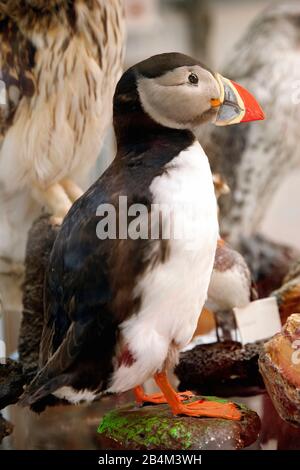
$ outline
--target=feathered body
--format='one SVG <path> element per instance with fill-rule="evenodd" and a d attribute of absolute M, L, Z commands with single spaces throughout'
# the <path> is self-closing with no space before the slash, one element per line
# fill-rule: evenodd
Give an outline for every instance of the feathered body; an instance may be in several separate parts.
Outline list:
<path fill-rule="evenodd" d="M 122 69 L 124 36 L 122 0 L 106 0 L 36 1 L 12 0 L 0 2 L 0 66 L 5 89 L 5 103 L 1 104 L 0 125 L 1 139 L 0 162 L 0 182 L 1 200 L 0 229 L 3 233 L 0 249 L 0 256 L 14 256 L 22 259 L 24 242 L 17 249 L 17 253 L 12 253 L 13 234 L 23 223 L 29 226 L 41 205 L 48 203 L 43 196 L 48 188 L 68 178 L 79 184 L 83 183 L 99 153 L 104 134 L 112 114 L 112 96 Z M 21 206 L 24 213 L 21 217 L 17 207 L 23 199 Z M 33 196 L 39 203 L 31 213 L 33 207 Z M 17 234 L 16 245 L 20 238 Z"/>
<path fill-rule="evenodd" d="M 231 194 L 220 198 L 221 232 L 236 247 L 241 236 L 248 236 L 256 232 L 269 206 L 271 200 L 285 176 L 294 168 L 299 165 L 300 155 L 298 142 L 300 137 L 299 116 L 299 80 L 300 58 L 299 46 L 300 42 L 300 3 L 296 1 L 288 1 L 270 7 L 257 19 L 237 45 L 225 70 L 226 74 L 252 90 L 262 105 L 267 117 L 266 121 L 260 126 L 250 124 L 243 126 L 233 126 L 228 129 L 216 128 L 204 129 L 200 134 L 200 140 L 209 158 L 213 171 L 221 174 L 230 186 Z"/>
<path fill-rule="evenodd" d="M 74 401 L 92 399 L 101 391 L 121 392 L 134 387 L 151 376 L 167 362 L 174 365 L 178 353 L 190 340 L 196 328 L 199 313 L 205 301 L 212 268 L 218 232 L 216 204 L 212 179 L 207 159 L 199 144 L 188 138 L 182 151 L 177 155 L 179 147 L 175 144 L 170 148 L 162 136 L 161 142 L 157 144 L 160 152 L 142 175 L 139 165 L 131 167 L 133 158 L 140 159 L 142 155 L 127 155 L 127 159 L 117 159 L 105 174 L 87 193 L 84 201 L 79 200 L 74 206 L 66 219 L 55 243 L 49 268 L 46 297 L 47 317 L 42 343 L 44 348 L 42 366 L 50 359 L 47 367 L 55 377 L 54 388 L 60 382 L 68 386 L 54 392 L 59 397 Z M 129 178 L 136 185 L 128 203 L 167 204 L 171 211 L 177 211 L 182 201 L 196 205 L 198 212 L 193 215 L 203 222 L 196 249 L 187 247 L 191 240 L 107 240 L 99 242 L 96 233 L 97 222 L 96 211 L 100 203 L 115 203 L 116 194 L 128 194 Z M 84 317 L 84 322 L 73 321 L 70 334 L 72 315 Z M 61 347 L 67 333 L 72 346 Z M 151 161 L 149 153 L 157 150 L 149 148 L 142 156 Z M 59 360 L 54 353 L 60 345 Z M 179 217 L 186 220 L 184 212 Z"/>
<path fill-rule="evenodd" d="M 203 406 L 202 402 L 182 405 L 181 400 L 166 379 L 165 371 L 168 365 L 175 365 L 180 350 L 189 343 L 196 328 L 199 314 L 205 302 L 214 261 L 219 231 L 217 209 L 213 180 L 208 160 L 194 133 L 194 129 L 206 121 L 228 124 L 246 119 L 248 108 L 237 104 L 250 94 L 241 88 L 239 92 L 232 82 L 212 72 L 194 59 L 178 53 L 165 53 L 145 60 L 125 72 L 117 86 L 114 98 L 114 125 L 117 142 L 117 153 L 114 161 L 96 183 L 74 204 L 64 220 L 53 247 L 46 276 L 45 289 L 45 316 L 40 355 L 40 369 L 22 396 L 22 405 L 32 405 L 51 393 L 73 402 L 92 399 L 102 392 L 123 392 L 133 387 L 140 402 L 148 400 L 138 386 L 154 375 L 163 393 L 162 400 L 167 401 L 175 414 L 218 416 L 222 410 L 210 404 Z M 99 229 L 100 213 L 109 212 L 105 234 Z M 251 108 L 257 119 L 263 119 L 262 110 L 253 98 Z M 225 416 L 235 419 L 241 419 L 234 405 L 230 404 Z M 140 228 L 136 234 L 131 231 L 132 222 Z M 223 97 L 231 89 L 231 102 Z M 184 231 L 178 234 L 176 227 L 186 227 Z M 125 207 L 120 197 L 127 197 Z M 152 220 L 158 210 L 158 219 Z"/>

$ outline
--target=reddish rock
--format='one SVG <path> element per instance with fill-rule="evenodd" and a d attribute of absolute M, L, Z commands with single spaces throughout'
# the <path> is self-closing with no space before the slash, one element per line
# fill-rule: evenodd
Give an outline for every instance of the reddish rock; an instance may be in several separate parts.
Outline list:
<path fill-rule="evenodd" d="M 290 423 L 295 425 L 300 426 L 300 314 L 292 314 L 289 318 L 282 331 L 265 344 L 264 349 L 260 356 L 259 365 L 266 387 L 275 407 L 281 418 Z"/>
<path fill-rule="evenodd" d="M 282 324 L 284 325 L 290 315 L 296 312 L 300 312 L 300 260 L 293 265 L 288 274 L 284 279 L 281 287 L 277 290 L 271 294 L 276 297 L 280 313 Z"/>

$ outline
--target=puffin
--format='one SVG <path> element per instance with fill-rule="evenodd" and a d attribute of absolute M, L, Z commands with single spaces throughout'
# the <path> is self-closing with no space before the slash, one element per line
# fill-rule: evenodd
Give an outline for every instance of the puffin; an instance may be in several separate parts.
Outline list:
<path fill-rule="evenodd" d="M 205 305 L 205 309 L 214 313 L 217 327 L 216 329 L 218 342 L 221 339 L 219 333 L 221 328 L 225 339 L 231 340 L 232 331 L 236 330 L 235 320 L 232 314 L 234 308 L 241 308 L 245 307 L 251 302 L 258 299 L 256 288 L 249 268 L 245 259 L 238 251 L 234 249 L 226 242 L 220 238 L 217 244 L 214 265 L 208 291 L 208 296 Z"/>
<path fill-rule="evenodd" d="M 191 392 L 177 394 L 167 379 L 166 370 L 178 361 L 179 352 L 189 343 L 196 328 L 199 314 L 206 300 L 219 234 L 217 207 L 212 175 L 208 159 L 195 135 L 195 130 L 205 122 L 224 125 L 264 119 L 263 111 L 253 96 L 244 88 L 208 68 L 198 60 L 179 53 L 164 53 L 149 58 L 128 69 L 122 76 L 116 88 L 113 104 L 113 121 L 117 144 L 116 158 L 99 179 L 75 202 L 65 218 L 53 246 L 45 279 L 44 306 L 44 326 L 41 340 L 39 370 L 21 397 L 21 406 L 31 406 L 51 394 L 72 403 L 91 401 L 105 393 L 120 393 L 133 389 L 138 403 L 167 403 L 174 415 L 218 417 L 235 420 L 242 418 L 235 404 L 193 399 Z M 152 376 L 162 393 L 152 396 L 145 393 L 141 384 Z M 186 224 L 187 232 L 178 236 L 171 227 Z"/>

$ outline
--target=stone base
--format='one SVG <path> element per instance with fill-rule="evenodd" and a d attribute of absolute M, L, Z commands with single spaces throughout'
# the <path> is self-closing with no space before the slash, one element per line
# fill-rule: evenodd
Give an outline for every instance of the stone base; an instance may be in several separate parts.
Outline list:
<path fill-rule="evenodd" d="M 258 361 L 259 355 L 263 348 L 263 342 L 251 343 L 244 346 L 237 342 L 231 341 L 224 342 L 198 345 L 191 349 L 180 354 L 180 361 L 175 369 L 175 373 L 180 382 L 179 390 L 192 390 L 200 394 L 209 395 L 219 394 L 223 395 L 226 388 L 230 389 L 245 387 L 252 387 L 265 388 L 258 369 Z M 230 396 L 236 395 L 231 390 Z"/>
<path fill-rule="evenodd" d="M 300 388 L 296 388 L 291 385 L 288 380 L 285 379 L 280 368 L 271 362 L 270 358 L 266 356 L 262 356 L 260 360 L 260 370 L 264 380 L 268 393 L 271 398 L 275 408 L 282 419 L 295 426 L 300 426 Z"/>
<path fill-rule="evenodd" d="M 9 359 L 7 359 L 5 364 L 0 364 L 0 410 L 3 409 L 9 405 L 17 402 L 20 396 L 23 392 L 23 387 L 26 382 L 25 376 L 23 374 L 22 370 L 22 366 L 18 363 Z"/>
<path fill-rule="evenodd" d="M 242 415 L 241 421 L 233 421 L 216 418 L 197 418 L 181 416 L 173 416 L 168 405 L 145 406 L 140 408 L 130 404 L 105 414 L 98 428 L 98 442 L 101 449 L 114 450 L 214 450 L 232 450 L 244 448 L 256 441 L 260 430 L 260 420 L 257 414 L 242 405 L 238 405 Z M 214 397 L 202 397 L 209 400 L 222 401 Z M 201 396 L 194 399 L 201 399 Z"/>

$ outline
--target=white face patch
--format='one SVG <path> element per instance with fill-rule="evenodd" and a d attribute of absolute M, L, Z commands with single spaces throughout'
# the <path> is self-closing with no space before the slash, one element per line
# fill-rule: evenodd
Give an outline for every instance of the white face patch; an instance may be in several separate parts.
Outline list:
<path fill-rule="evenodd" d="M 216 110 L 211 107 L 211 100 L 220 98 L 220 89 L 217 81 L 210 72 L 199 66 L 188 67 L 184 66 L 176 69 L 156 78 L 150 78 L 140 77 L 138 80 L 138 90 L 142 106 L 147 114 L 154 120 L 160 124 L 169 127 L 177 129 L 193 129 L 205 121 L 213 121 L 216 115 Z M 198 77 L 198 83 L 190 83 L 189 77 L 192 73 Z"/>

